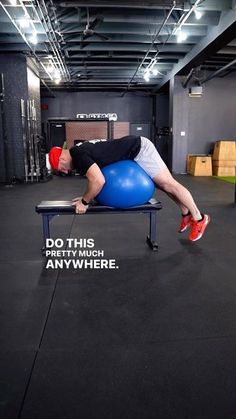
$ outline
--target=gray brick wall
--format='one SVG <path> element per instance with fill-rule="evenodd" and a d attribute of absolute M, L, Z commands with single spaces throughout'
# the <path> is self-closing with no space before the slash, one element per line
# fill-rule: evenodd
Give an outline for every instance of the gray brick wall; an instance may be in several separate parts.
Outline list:
<path fill-rule="evenodd" d="M 9 171 L 8 176 L 10 179 L 15 178 L 20 179 L 24 179 L 24 159 L 23 154 L 22 131 L 21 108 L 21 99 L 34 99 L 36 108 L 37 118 L 38 134 L 41 134 L 41 121 L 40 98 L 40 80 L 27 66 L 27 58 L 22 54 L 11 53 L 7 54 L 0 53 L 0 73 L 3 73 L 4 77 L 5 91 L 5 100 L 4 104 L 5 112 L 7 142 L 7 160 Z M 2 146 L 0 146 L 0 181 L 4 181 L 5 178 L 4 173 L 4 155 L 2 151 Z"/>
<path fill-rule="evenodd" d="M 28 92 L 27 84 L 26 59 L 24 55 L 20 54 L 0 54 L 0 73 L 4 74 L 5 96 L 4 106 L 5 112 L 6 131 L 7 139 L 7 160 L 9 171 L 8 176 L 11 178 L 15 177 L 21 179 L 24 175 L 23 155 L 22 136 L 20 98 L 27 99 L 27 90 Z M 0 160 L 2 166 L 4 157 L 1 153 Z"/>

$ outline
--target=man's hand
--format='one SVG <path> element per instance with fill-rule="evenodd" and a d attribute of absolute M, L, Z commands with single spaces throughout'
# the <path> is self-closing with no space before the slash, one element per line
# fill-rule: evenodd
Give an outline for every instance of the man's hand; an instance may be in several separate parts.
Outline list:
<path fill-rule="evenodd" d="M 76 214 L 85 214 L 88 208 L 88 205 L 84 205 L 81 201 L 82 198 L 80 197 L 78 197 L 73 199 L 73 205 L 75 205 L 75 210 Z"/>

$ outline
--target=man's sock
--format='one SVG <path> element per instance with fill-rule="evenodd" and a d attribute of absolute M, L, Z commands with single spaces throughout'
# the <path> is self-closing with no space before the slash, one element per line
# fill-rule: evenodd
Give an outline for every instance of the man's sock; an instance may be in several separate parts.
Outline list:
<path fill-rule="evenodd" d="M 187 214 L 182 214 L 183 218 L 184 217 L 191 215 L 190 211 L 189 210 Z"/>
<path fill-rule="evenodd" d="M 195 221 L 200 222 L 203 220 L 204 216 L 204 214 L 200 213 L 201 214 L 201 218 L 199 220 L 195 220 Z"/>

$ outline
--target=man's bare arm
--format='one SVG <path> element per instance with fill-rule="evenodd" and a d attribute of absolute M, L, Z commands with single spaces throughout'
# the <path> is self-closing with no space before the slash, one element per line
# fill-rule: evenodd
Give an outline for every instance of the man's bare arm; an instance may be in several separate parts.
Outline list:
<path fill-rule="evenodd" d="M 105 179 L 100 169 L 96 163 L 95 163 L 87 170 L 86 175 L 88 181 L 86 190 L 82 198 L 76 198 L 72 200 L 75 204 L 76 213 L 81 214 L 85 213 L 89 205 L 85 205 L 82 203 L 82 199 L 87 203 L 91 202 L 98 194 L 101 190 L 105 183 Z"/>

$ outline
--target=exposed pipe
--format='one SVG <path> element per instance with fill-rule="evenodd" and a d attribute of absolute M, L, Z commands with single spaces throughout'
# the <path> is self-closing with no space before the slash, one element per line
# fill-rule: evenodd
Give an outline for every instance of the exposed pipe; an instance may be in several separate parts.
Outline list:
<path fill-rule="evenodd" d="M 151 44 L 146 53 L 140 64 L 138 66 L 129 82 L 127 86 L 127 89 L 129 89 L 130 85 L 138 72 L 142 66 L 149 54 L 149 53 L 153 46 L 163 27 L 164 27 L 170 16 L 175 7 L 176 3 L 177 2 L 173 1 L 173 5 L 168 14 L 164 20 L 158 31 L 153 39 Z"/>
<path fill-rule="evenodd" d="M 188 18 L 193 11 L 194 11 L 201 0 L 196 0 L 195 4 L 194 4 L 191 8 L 186 14 L 186 15 L 183 14 L 180 18 L 176 25 L 172 31 L 168 36 L 161 46 L 158 51 L 153 58 L 153 60 L 156 60 L 161 51 L 168 41 L 177 31 L 181 29 L 182 26 Z"/>
<path fill-rule="evenodd" d="M 68 70 L 61 56 L 60 47 L 54 30 L 50 19 L 48 13 L 44 0 L 42 0 L 42 3 L 44 8 L 45 14 L 44 14 L 40 4 L 38 0 L 35 0 L 38 9 L 39 9 L 41 16 L 41 20 L 39 16 L 38 15 L 39 19 L 43 26 L 46 33 L 52 49 L 54 53 L 58 60 L 58 65 L 62 73 L 70 79 L 70 75 Z M 46 14 L 48 21 L 50 24 L 50 29 L 49 27 L 45 17 Z M 51 35 L 53 35 L 54 39 L 55 40 L 50 39 Z M 36 9 L 35 8 L 37 15 L 39 14 L 38 13 Z"/>
<path fill-rule="evenodd" d="M 197 7 L 200 2 L 202 2 L 202 0 L 196 0 L 194 4 L 186 14 L 187 15 L 181 15 L 184 16 L 182 21 L 176 26 L 172 34 L 173 35 L 179 30 L 186 21 L 188 18 Z"/>
<path fill-rule="evenodd" d="M 186 88 L 189 82 L 192 77 L 194 70 L 194 68 L 192 68 L 187 76 L 185 80 L 182 84 L 183 88 Z"/>
<path fill-rule="evenodd" d="M 236 59 L 232 61 L 223 67 L 214 72 L 208 76 L 203 80 L 201 81 L 201 85 L 202 84 L 210 80 L 223 72 L 235 64 L 236 64 Z"/>
<path fill-rule="evenodd" d="M 47 70 L 43 63 L 40 60 L 36 54 L 32 46 L 28 41 L 24 34 L 13 19 L 12 18 L 11 16 L 4 5 L 3 5 L 1 1 L 0 0 L 0 5 L 3 9 L 7 15 L 11 22 L 15 27 L 23 39 L 24 41 L 31 51 L 33 55 L 37 61 L 42 67 L 45 72 L 49 77 L 52 81 L 53 80 L 51 75 Z"/>
<path fill-rule="evenodd" d="M 67 66 L 65 62 L 65 60 L 61 52 L 61 47 L 56 35 L 55 31 L 54 30 L 52 22 L 48 12 L 46 4 L 44 0 L 41 0 L 43 4 L 46 15 L 47 13 L 48 20 L 50 24 L 50 29 L 51 27 L 50 33 L 52 33 L 57 46 L 56 50 L 60 59 L 60 61 L 62 65 L 64 67 L 65 75 L 66 73 L 68 78 L 70 81 L 70 74 L 68 70 Z"/>
<path fill-rule="evenodd" d="M 41 81 L 43 85 L 44 85 L 51 94 L 53 98 L 54 97 L 55 99 L 55 94 L 53 92 L 47 84 L 42 78 Z"/>
<path fill-rule="evenodd" d="M 161 47 L 156 54 L 152 58 L 151 62 L 147 68 L 148 69 L 157 58 L 163 48 L 168 41 L 177 31 L 181 29 L 182 26 L 186 21 L 191 14 L 202 0 L 196 0 L 194 4 L 187 13 L 182 15 L 173 30 L 168 36 L 161 46 Z M 127 86 L 127 90 L 128 90 L 132 81 L 144 62 L 147 57 L 148 54 L 153 45 L 153 43 L 152 43 L 145 57 Z M 173 5 L 167 17 L 161 26 L 160 30 L 158 31 L 158 35 L 159 34 L 161 30 L 166 23 L 167 19 L 172 12 L 175 7 L 175 2 L 173 2 Z"/>

